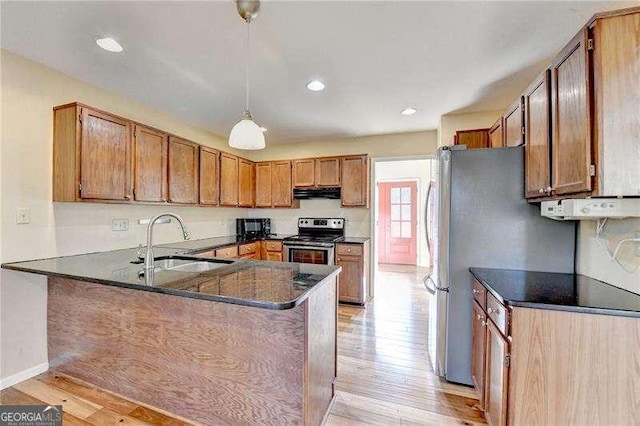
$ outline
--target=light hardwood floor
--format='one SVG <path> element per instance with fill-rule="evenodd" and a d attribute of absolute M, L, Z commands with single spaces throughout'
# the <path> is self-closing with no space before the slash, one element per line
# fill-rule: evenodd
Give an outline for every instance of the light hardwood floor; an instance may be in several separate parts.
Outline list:
<path fill-rule="evenodd" d="M 420 282 L 426 270 L 420 268 L 382 264 L 377 278 L 375 302 L 368 305 L 366 309 L 340 305 L 339 312 L 337 395 L 327 420 L 327 425 L 409 425 L 484 424 L 484 418 L 473 389 L 447 383 L 434 376 L 428 362 L 426 350 L 427 314 L 426 291 Z M 108 392 L 50 371 L 0 392 L 0 404 L 63 404 L 64 425 L 96 424 L 151 424 L 178 425 L 191 423 L 157 409 L 146 407 Z"/>

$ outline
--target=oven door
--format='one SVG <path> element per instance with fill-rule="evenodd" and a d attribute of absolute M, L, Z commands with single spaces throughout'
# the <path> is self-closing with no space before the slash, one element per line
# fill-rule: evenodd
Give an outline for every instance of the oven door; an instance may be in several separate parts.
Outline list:
<path fill-rule="evenodd" d="M 285 252 L 285 262 L 302 263 L 333 265 L 334 263 L 334 246 L 326 247 L 303 245 L 290 245 L 284 244 Z"/>

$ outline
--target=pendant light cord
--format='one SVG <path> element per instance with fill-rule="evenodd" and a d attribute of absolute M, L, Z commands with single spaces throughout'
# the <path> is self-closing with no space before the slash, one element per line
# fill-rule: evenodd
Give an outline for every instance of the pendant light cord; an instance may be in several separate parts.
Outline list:
<path fill-rule="evenodd" d="M 245 108 L 248 112 L 249 108 L 249 67 L 250 49 L 249 51 L 250 43 L 250 21 L 247 21 L 247 26 L 246 49 L 246 103 L 246 108 Z"/>

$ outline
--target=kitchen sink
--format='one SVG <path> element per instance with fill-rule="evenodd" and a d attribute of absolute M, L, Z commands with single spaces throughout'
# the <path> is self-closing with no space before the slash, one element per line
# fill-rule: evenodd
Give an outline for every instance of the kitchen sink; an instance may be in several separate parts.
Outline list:
<path fill-rule="evenodd" d="M 232 260 L 216 259 L 206 259 L 182 256 L 168 256 L 156 258 L 154 262 L 154 266 L 157 270 L 161 270 L 181 272 L 189 272 L 198 273 L 213 270 L 234 263 Z M 135 261 L 131 263 L 143 263 L 143 261 Z"/>

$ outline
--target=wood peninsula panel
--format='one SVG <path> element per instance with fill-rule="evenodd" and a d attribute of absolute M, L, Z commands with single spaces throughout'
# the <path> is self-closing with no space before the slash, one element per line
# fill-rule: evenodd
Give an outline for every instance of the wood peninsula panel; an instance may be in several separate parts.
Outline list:
<path fill-rule="evenodd" d="M 220 175 L 219 170 L 220 152 L 214 149 L 202 146 L 200 146 L 200 170 L 199 193 L 199 200 L 200 204 L 209 205 L 218 205 L 219 201 L 219 197 Z"/>
<path fill-rule="evenodd" d="M 199 159 L 199 144 L 172 136 L 169 139 L 169 201 L 173 203 L 188 204 L 198 204 Z"/>
<path fill-rule="evenodd" d="M 628 425 L 640 423 L 640 354 L 640 319 L 614 316 L 587 314 L 549 310 L 514 308 L 512 315 L 511 372 L 509 387 L 509 424 L 517 425 L 592 424 Z"/>
<path fill-rule="evenodd" d="M 325 284 L 308 299 L 293 309 L 269 310 L 107 286 L 58 278 L 50 278 L 48 296 L 48 339 L 50 365 L 52 369 L 132 399 L 204 424 L 302 424 L 319 425 L 333 395 L 332 383 L 335 378 L 336 344 L 335 279 Z"/>
<path fill-rule="evenodd" d="M 591 178 L 590 174 L 591 156 L 591 127 L 589 85 L 586 46 L 588 37 L 586 29 L 578 34 L 561 52 L 551 66 L 552 136 L 552 183 L 553 193 L 559 195 L 591 191 Z"/>
<path fill-rule="evenodd" d="M 80 167 L 80 197 L 84 199 L 130 201 L 131 197 L 131 125 L 129 121 L 104 113 L 81 107 Z"/>
<path fill-rule="evenodd" d="M 80 157 L 80 152 L 79 147 L 81 126 L 79 118 L 79 108 L 74 104 L 69 105 L 65 105 L 54 108 L 53 149 L 53 201 L 66 202 L 78 201 L 79 195 L 80 171 L 79 165 Z"/>
<path fill-rule="evenodd" d="M 167 202 L 167 178 L 168 136 L 166 133 L 136 124 L 134 128 L 134 201 L 163 202 Z"/>

